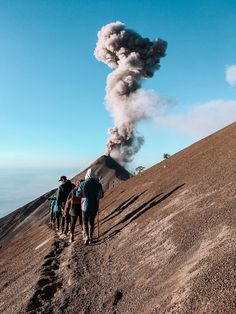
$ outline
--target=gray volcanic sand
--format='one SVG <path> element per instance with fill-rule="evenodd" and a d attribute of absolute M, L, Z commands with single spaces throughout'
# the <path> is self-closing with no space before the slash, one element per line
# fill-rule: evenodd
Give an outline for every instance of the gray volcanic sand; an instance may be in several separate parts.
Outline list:
<path fill-rule="evenodd" d="M 236 228 L 236 191 L 235 186 L 236 170 L 236 123 L 202 140 L 155 166 L 106 192 L 105 198 L 101 200 L 99 218 L 99 238 L 92 246 L 83 246 L 81 232 L 77 227 L 76 241 L 68 246 L 68 240 L 59 239 L 57 234 L 42 225 L 22 235 L 21 239 L 16 240 L 1 249 L 0 312 L 5 313 L 176 313 L 236 313 Z M 48 239 L 47 243 L 41 244 Z"/>

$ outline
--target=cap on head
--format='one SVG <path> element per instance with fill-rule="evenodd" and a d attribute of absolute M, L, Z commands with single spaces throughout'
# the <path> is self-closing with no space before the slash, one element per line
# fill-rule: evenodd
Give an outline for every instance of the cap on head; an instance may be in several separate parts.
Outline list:
<path fill-rule="evenodd" d="M 59 180 L 60 181 L 66 181 L 67 179 L 67 177 L 65 176 L 61 176 Z"/>

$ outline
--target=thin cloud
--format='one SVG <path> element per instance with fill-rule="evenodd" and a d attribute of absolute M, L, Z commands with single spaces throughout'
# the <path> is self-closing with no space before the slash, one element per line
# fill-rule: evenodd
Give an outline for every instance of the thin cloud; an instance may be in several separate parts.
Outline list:
<path fill-rule="evenodd" d="M 229 85 L 234 86 L 236 86 L 236 65 L 229 65 L 231 66 L 227 66 L 226 69 L 226 81 Z"/>
<path fill-rule="evenodd" d="M 199 137 L 203 137 L 208 135 L 236 121 L 236 101 L 230 100 L 226 101 L 222 100 L 212 100 L 212 101 L 193 107 L 188 111 L 181 114 L 171 115 L 163 115 L 155 118 L 155 122 L 156 122 L 158 126 L 163 127 L 175 129 L 180 131 L 188 135 Z"/>

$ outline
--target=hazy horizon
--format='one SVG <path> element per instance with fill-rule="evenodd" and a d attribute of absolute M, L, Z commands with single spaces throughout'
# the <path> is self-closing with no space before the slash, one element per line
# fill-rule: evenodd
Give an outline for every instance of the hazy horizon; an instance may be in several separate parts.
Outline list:
<path fill-rule="evenodd" d="M 50 168 L 40 169 L 34 168 L 36 169 L 0 169 L 0 218 L 8 214 L 39 197 L 49 191 L 59 186 L 58 178 L 62 175 L 66 175 L 69 179 L 79 172 L 79 169 L 71 168 L 49 169 Z"/>

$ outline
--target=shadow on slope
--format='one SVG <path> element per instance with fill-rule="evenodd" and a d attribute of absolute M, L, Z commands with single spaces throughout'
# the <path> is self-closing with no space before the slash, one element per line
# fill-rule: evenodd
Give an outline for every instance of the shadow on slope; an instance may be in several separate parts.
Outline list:
<path fill-rule="evenodd" d="M 130 210 L 121 220 L 106 231 L 105 231 L 103 235 L 105 235 L 109 234 L 107 238 L 113 237 L 113 236 L 117 234 L 132 222 L 149 210 L 155 206 L 162 202 L 172 195 L 174 193 L 185 185 L 185 183 L 179 185 L 163 195 L 163 193 L 160 193 L 150 199 L 142 204 L 142 205 L 136 208 Z M 104 219 L 103 223 L 104 223 L 114 218 L 119 214 L 125 210 L 127 208 L 134 202 L 143 194 L 147 191 L 143 191 L 142 193 L 138 195 L 123 203 L 110 214 L 106 217 L 111 216 L 109 219 Z M 110 234 L 109 233 L 113 229 L 116 229 Z M 121 225 L 123 225 L 117 229 L 116 228 Z M 122 205 L 125 204 L 125 206 Z"/>
<path fill-rule="evenodd" d="M 145 193 L 147 191 L 143 191 L 143 192 L 136 196 L 131 197 L 127 200 L 125 201 L 120 205 L 113 211 L 102 220 L 103 221 L 102 224 L 103 224 L 108 221 L 112 219 L 118 215 L 122 212 L 138 199 L 141 195 Z"/>

